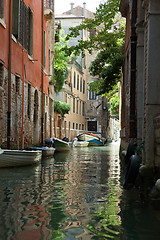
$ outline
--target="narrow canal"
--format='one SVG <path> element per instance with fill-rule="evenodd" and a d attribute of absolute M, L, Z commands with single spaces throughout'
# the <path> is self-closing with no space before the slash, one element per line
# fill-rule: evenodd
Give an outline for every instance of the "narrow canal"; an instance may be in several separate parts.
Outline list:
<path fill-rule="evenodd" d="M 54 158 L 50 159 L 44 159 L 41 164 L 34 166 L 16 168 L 0 169 L 0 240 L 9 240 L 13 239 L 20 240 L 55 240 L 85 240 L 96 239 L 101 240 L 105 239 L 126 240 L 160 240 L 160 213 L 158 209 L 153 209 L 151 205 L 141 201 L 139 192 L 136 188 L 129 191 L 124 190 L 121 186 L 120 182 L 119 143 L 111 143 L 107 146 L 102 147 L 76 148 L 72 148 L 70 152 L 61 154 L 55 153 Z"/>

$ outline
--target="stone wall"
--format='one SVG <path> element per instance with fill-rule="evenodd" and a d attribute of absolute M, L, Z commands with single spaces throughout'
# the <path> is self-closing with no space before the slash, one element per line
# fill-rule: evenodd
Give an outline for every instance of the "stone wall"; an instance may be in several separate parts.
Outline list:
<path fill-rule="evenodd" d="M 41 92 L 39 91 L 30 84 L 25 82 L 24 85 L 24 108 L 23 131 L 23 136 L 24 146 L 26 147 L 33 144 L 37 145 L 41 144 Z M 22 128 L 22 81 L 19 77 L 12 74 L 11 79 L 11 136 L 10 141 L 11 139 L 11 147 L 16 148 L 20 148 L 21 144 Z M 7 143 L 7 118 L 8 104 L 7 100 L 8 94 L 8 71 L 3 65 L 3 83 L 0 87 L 0 124 L 1 128 L 0 135 L 0 146 L 6 147 Z M 49 138 L 53 131 L 53 116 L 54 112 L 53 111 L 53 100 L 48 97 L 49 96 L 44 95 L 45 101 L 44 100 L 45 105 L 44 122 L 44 137 Z"/>

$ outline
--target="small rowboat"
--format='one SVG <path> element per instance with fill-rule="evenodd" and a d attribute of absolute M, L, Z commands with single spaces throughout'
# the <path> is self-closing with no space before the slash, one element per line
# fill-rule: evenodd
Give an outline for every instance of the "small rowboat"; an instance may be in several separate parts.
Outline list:
<path fill-rule="evenodd" d="M 14 167 L 21 166 L 32 165 L 37 163 L 41 161 L 42 153 L 42 151 L 36 151 L 18 150 L 0 150 L 0 167 Z"/>

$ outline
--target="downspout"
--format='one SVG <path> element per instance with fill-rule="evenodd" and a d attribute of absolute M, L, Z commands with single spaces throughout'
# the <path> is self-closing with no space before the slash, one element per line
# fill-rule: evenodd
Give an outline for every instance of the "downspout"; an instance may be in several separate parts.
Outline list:
<path fill-rule="evenodd" d="M 23 127 L 24 123 L 24 66 L 25 68 L 24 61 L 24 29 L 23 32 L 23 40 L 22 55 L 22 121 L 21 125 L 22 123 L 21 130 L 21 149 L 25 148 L 24 147 L 24 125 Z"/>
<path fill-rule="evenodd" d="M 44 101 L 43 97 L 44 85 L 44 72 L 43 74 L 44 66 L 44 0 L 42 0 L 42 16 L 41 16 L 42 18 L 41 23 L 42 39 L 41 48 L 42 54 L 41 58 L 42 56 L 41 63 L 41 144 L 43 144 L 44 138 Z"/>
<path fill-rule="evenodd" d="M 136 109 L 136 55 L 137 39 L 136 30 L 137 12 L 137 0 L 132 0 L 131 20 L 131 38 L 130 36 L 131 44 L 131 70 L 130 89 L 130 134 L 130 138 L 136 138 L 137 136 L 137 128 Z"/>
<path fill-rule="evenodd" d="M 10 3 L 9 6 L 9 43 L 8 60 L 8 103 L 7 120 L 7 149 L 10 149 L 10 145 L 11 129 L 11 64 L 12 58 L 11 60 L 12 56 L 12 0 L 10 0 L 9 3 Z"/>

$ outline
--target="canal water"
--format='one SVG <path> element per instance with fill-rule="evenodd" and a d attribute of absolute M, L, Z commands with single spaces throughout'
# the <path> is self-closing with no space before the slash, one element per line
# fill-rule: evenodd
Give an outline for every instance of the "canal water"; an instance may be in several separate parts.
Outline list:
<path fill-rule="evenodd" d="M 49 239 L 62 240 L 101 240 L 105 239 L 126 240 L 160 240 L 160 213 L 158 209 L 154 209 L 150 204 L 141 200 L 139 192 L 137 188 L 127 191 L 121 187 L 120 178 L 119 149 L 119 143 L 115 142 L 102 147 L 72 148 L 68 153 L 55 153 L 54 158 L 50 159 L 43 159 L 41 164 L 33 166 L 14 168 L 0 169 L 0 240 L 9 240 L 13 239 L 20 240 L 45 240 Z"/>

